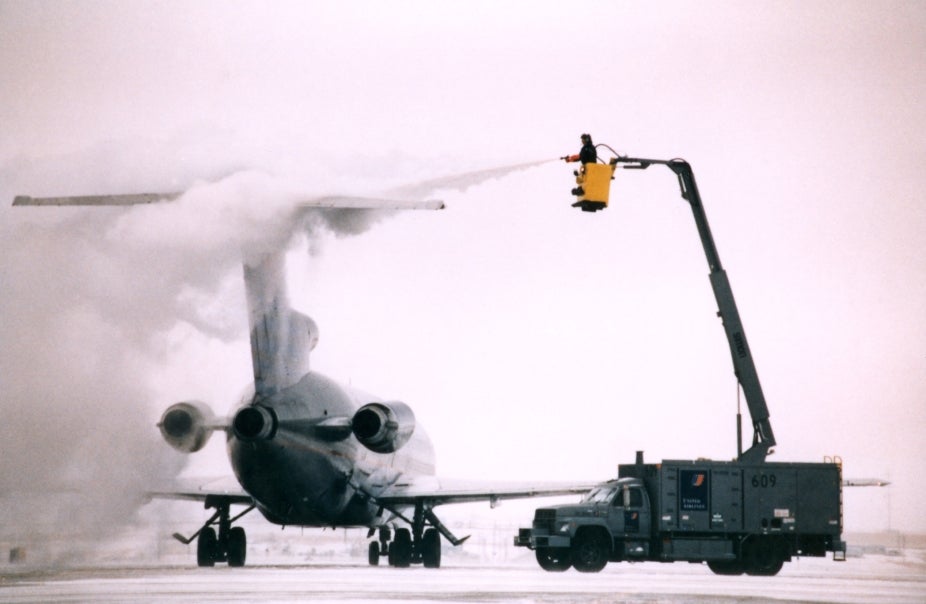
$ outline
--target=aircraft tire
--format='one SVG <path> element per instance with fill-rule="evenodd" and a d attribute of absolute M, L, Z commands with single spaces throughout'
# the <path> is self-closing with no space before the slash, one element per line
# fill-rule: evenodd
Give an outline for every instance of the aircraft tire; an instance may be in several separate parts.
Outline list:
<path fill-rule="evenodd" d="M 411 565 L 412 553 L 412 543 L 410 533 L 408 529 L 398 529 L 395 533 L 395 537 L 390 548 L 390 563 L 394 566 L 400 568 L 406 568 Z"/>
<path fill-rule="evenodd" d="M 218 552 L 218 543 L 215 530 L 211 527 L 206 527 L 201 531 L 197 540 L 197 563 L 199 567 L 214 567 Z"/>
<path fill-rule="evenodd" d="M 228 537 L 228 563 L 230 567 L 242 567 L 245 565 L 247 545 L 245 529 L 241 527 L 232 527 L 229 532 Z"/>
<path fill-rule="evenodd" d="M 432 528 L 425 531 L 422 541 L 422 560 L 425 568 L 439 568 L 441 563 L 441 544 L 439 532 L 436 529 Z"/>
<path fill-rule="evenodd" d="M 380 554 L 379 543 L 375 541 L 369 542 L 368 555 L 368 559 L 369 565 L 374 566 L 378 566 L 379 564 Z"/>

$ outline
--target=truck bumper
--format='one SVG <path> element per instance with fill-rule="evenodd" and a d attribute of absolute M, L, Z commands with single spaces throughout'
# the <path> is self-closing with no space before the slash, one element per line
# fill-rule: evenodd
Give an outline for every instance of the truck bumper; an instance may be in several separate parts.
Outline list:
<path fill-rule="evenodd" d="M 514 537 L 514 545 L 520 547 L 528 547 L 529 549 L 546 548 L 569 548 L 571 545 L 571 538 L 566 535 L 562 535 L 539 534 L 528 528 L 529 529 L 519 529 L 518 535 Z"/>

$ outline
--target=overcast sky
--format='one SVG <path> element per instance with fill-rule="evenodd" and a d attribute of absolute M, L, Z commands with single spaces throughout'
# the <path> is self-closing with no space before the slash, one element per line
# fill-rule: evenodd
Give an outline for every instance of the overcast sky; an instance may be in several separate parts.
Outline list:
<path fill-rule="evenodd" d="M 455 172 L 548 159 L 577 152 L 582 131 L 624 154 L 667 159 L 682 156 L 691 163 L 751 342 L 779 444 L 773 461 L 815 461 L 841 455 L 846 477 L 887 477 L 892 487 L 846 493 L 846 530 L 897 528 L 926 531 L 919 491 L 926 476 L 926 205 L 923 194 L 926 63 L 926 6 L 921 2 L 467 2 L 257 3 L 195 2 L 0 2 L 0 219 L 2 223 L 1 407 L 8 421 L 1 442 L 5 488 L 25 487 L 10 472 L 74 478 L 78 465 L 47 470 L 62 460 L 21 454 L 52 434 L 77 455 L 119 458 L 137 430 L 158 438 L 152 423 L 171 402 L 195 397 L 226 413 L 251 377 L 238 253 L 240 241 L 257 239 L 272 226 L 280 183 L 314 194 L 369 194 Z M 607 479 L 644 449 L 648 460 L 735 456 L 736 386 L 697 234 L 672 172 L 660 167 L 617 174 L 609 210 L 591 216 L 570 208 L 571 167 L 553 161 L 465 189 L 437 191 L 447 210 L 396 216 L 355 237 L 318 234 L 290 255 L 292 297 L 321 327 L 314 368 L 352 385 L 411 405 L 437 445 L 439 474 L 462 478 Z M 97 212 L 9 208 L 14 194 L 55 195 L 179 189 L 237 174 L 219 186 L 206 185 L 202 205 Z"/>

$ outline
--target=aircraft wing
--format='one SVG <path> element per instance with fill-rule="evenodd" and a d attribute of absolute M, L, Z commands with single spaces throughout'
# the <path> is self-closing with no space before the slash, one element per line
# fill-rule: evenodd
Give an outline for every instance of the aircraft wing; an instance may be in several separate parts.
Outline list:
<path fill-rule="evenodd" d="M 872 486 L 881 487 L 889 485 L 891 482 L 880 478 L 850 478 L 843 481 L 842 486 L 847 487 L 863 487 Z"/>
<path fill-rule="evenodd" d="M 150 490 L 146 494 L 151 498 L 196 501 L 205 502 L 207 498 L 219 498 L 233 504 L 252 505 L 256 502 L 247 492 L 242 489 L 235 480 L 229 477 L 224 477 L 207 481 L 189 481 L 177 483 Z"/>
<path fill-rule="evenodd" d="M 403 515 L 399 508 L 414 506 L 416 515 L 420 513 L 451 543 L 458 546 L 470 537 L 457 538 L 447 527 L 442 524 L 433 511 L 434 507 L 445 504 L 487 501 L 494 507 L 500 500 L 564 495 L 585 493 L 598 483 L 557 483 L 541 482 L 531 483 L 454 481 L 428 476 L 415 479 L 406 483 L 398 482 L 376 495 L 371 495 L 371 499 L 395 515 L 411 523 L 410 519 Z"/>
<path fill-rule="evenodd" d="M 450 480 L 426 477 L 407 483 L 399 482 L 373 498 L 386 507 L 393 506 L 411 505 L 421 502 L 431 507 L 444 504 L 487 501 L 493 504 L 501 500 L 556 496 L 586 493 L 601 481 L 583 483 L 535 482 L 499 482 Z"/>

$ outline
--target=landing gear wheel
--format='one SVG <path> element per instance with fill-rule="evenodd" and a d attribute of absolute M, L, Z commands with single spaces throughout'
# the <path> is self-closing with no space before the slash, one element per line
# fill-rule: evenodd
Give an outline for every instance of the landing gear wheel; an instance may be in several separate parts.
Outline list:
<path fill-rule="evenodd" d="M 380 557 L 379 543 L 375 541 L 370 542 L 368 550 L 368 557 L 369 565 L 374 566 L 378 566 Z"/>
<path fill-rule="evenodd" d="M 197 564 L 201 567 L 214 567 L 218 552 L 218 543 L 215 530 L 210 527 L 206 527 L 200 533 L 197 542 Z"/>
<path fill-rule="evenodd" d="M 572 562 L 574 567 L 577 571 L 590 573 L 595 572 L 599 572 L 606 566 L 609 555 L 609 549 L 607 541 L 599 534 L 593 533 L 586 533 L 578 535 L 573 545 L 572 552 Z"/>
<path fill-rule="evenodd" d="M 390 550 L 390 564 L 396 567 L 405 568 L 411 566 L 412 554 L 412 543 L 409 529 L 398 529 L 395 533 L 395 537 Z"/>
<path fill-rule="evenodd" d="M 538 548 L 535 553 L 539 564 L 545 571 L 552 572 L 563 572 L 569 569 L 572 565 L 570 551 L 565 548 Z"/>
<path fill-rule="evenodd" d="M 228 550 L 227 555 L 228 563 L 230 567 L 242 567 L 245 565 L 246 553 L 246 534 L 244 528 L 240 527 L 232 527 L 229 531 L 228 535 L 227 546 Z"/>
<path fill-rule="evenodd" d="M 425 568 L 439 568 L 441 561 L 441 549 L 440 534 L 436 529 L 431 528 L 425 531 L 422 541 L 422 560 Z"/>

